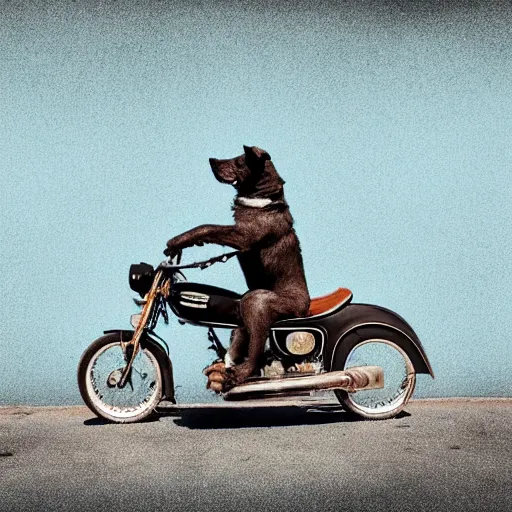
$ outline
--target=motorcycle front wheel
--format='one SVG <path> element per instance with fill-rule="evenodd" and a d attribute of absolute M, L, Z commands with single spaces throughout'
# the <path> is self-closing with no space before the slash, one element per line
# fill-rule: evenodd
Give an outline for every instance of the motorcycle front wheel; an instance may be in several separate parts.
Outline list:
<path fill-rule="evenodd" d="M 406 346 L 398 333 L 382 330 L 381 332 L 365 333 L 356 333 L 353 337 L 342 344 L 332 369 L 337 370 L 344 370 L 359 366 L 381 366 L 384 372 L 384 387 L 380 389 L 363 390 L 352 393 L 341 390 L 335 390 L 335 394 L 345 410 L 362 418 L 375 420 L 395 418 L 404 408 L 414 391 L 416 380 L 416 373 L 412 362 L 404 347 Z"/>
<path fill-rule="evenodd" d="M 155 355 L 151 352 L 150 348 L 141 346 L 136 356 L 126 383 L 122 389 L 117 386 L 123 369 L 126 364 L 125 355 L 122 349 L 120 335 L 116 333 L 111 333 L 96 340 L 86 349 L 80 360 L 78 368 L 78 384 L 81 395 L 85 403 L 94 414 L 107 420 L 118 423 L 131 423 L 140 421 L 151 415 L 161 399 L 163 387 L 162 372 Z"/>

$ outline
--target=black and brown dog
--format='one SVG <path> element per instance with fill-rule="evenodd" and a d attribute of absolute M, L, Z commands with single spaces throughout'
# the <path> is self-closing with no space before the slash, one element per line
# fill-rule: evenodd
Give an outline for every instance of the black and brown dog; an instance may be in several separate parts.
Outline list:
<path fill-rule="evenodd" d="M 228 355 L 235 366 L 226 369 L 223 364 L 212 365 L 205 372 L 209 377 L 208 386 L 215 391 L 224 391 L 246 379 L 262 366 L 262 357 L 270 326 L 278 319 L 307 315 L 310 302 L 304 271 L 299 241 L 293 227 L 293 220 L 284 197 L 283 188 L 284 181 L 279 176 L 268 153 L 260 148 L 244 146 L 244 154 L 231 159 L 222 160 L 210 158 L 210 163 L 213 173 L 219 182 L 233 185 L 238 192 L 233 205 L 235 224 L 230 226 L 202 225 L 175 237 L 167 242 L 166 255 L 174 255 L 183 248 L 206 243 L 213 243 L 232 247 L 242 252 L 237 255 L 249 289 L 240 300 L 240 316 L 244 327 L 233 330 Z M 210 377 L 215 370 L 217 377 Z"/>

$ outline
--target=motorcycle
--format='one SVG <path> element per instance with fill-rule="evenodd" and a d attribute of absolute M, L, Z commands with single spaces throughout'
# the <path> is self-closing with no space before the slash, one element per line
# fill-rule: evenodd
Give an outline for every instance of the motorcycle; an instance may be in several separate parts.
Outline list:
<path fill-rule="evenodd" d="M 265 400 L 287 397 L 317 396 L 332 390 L 345 412 L 367 419 L 388 419 L 397 416 L 407 404 L 414 391 L 417 374 L 434 374 L 422 344 L 410 325 L 393 311 L 374 305 L 353 303 L 351 290 L 340 288 L 330 294 L 312 299 L 308 317 L 279 319 L 271 327 L 265 349 L 265 364 L 260 374 L 220 394 L 226 401 Z M 178 318 L 179 322 L 208 327 L 208 340 L 220 361 L 225 361 L 227 352 L 213 328 L 235 328 L 241 326 L 237 308 L 242 295 L 219 287 L 186 281 L 183 269 L 197 268 L 204 269 L 216 263 L 226 261 L 239 252 L 235 251 L 199 262 L 181 265 L 181 253 L 160 263 L 156 268 L 146 263 L 131 264 L 129 278 L 130 288 L 139 294 L 142 300 L 133 299 L 142 311 L 131 316 L 132 330 L 117 329 L 106 331 L 85 350 L 78 365 L 78 386 L 84 402 L 94 414 L 112 422 L 125 423 L 141 421 L 154 413 L 163 400 L 176 405 L 172 368 L 167 342 L 154 332 L 159 320 L 169 321 L 168 308 Z"/>

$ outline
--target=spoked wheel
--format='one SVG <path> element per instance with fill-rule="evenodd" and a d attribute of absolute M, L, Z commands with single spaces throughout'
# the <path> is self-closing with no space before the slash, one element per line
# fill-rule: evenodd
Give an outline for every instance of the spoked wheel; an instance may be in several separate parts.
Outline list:
<path fill-rule="evenodd" d="M 161 369 L 155 356 L 149 348 L 140 348 L 135 358 L 128 380 L 122 389 L 117 386 L 126 363 L 124 354 L 118 333 L 113 333 L 102 337 L 91 344 L 81 357 L 78 369 L 78 382 L 81 395 L 87 406 L 97 415 L 111 421 L 119 423 L 127 423 L 140 421 L 151 414 L 161 399 L 163 386 Z"/>
<path fill-rule="evenodd" d="M 347 411 L 367 419 L 386 419 L 393 418 L 401 412 L 409 400 L 413 393 L 416 381 L 416 373 L 410 358 L 402 347 L 400 342 L 394 334 L 382 332 L 380 336 L 363 339 L 359 336 L 343 345 L 336 357 L 332 370 L 344 370 L 358 366 L 373 365 L 382 367 L 384 372 L 384 387 L 381 389 L 363 390 L 352 393 L 336 389 L 335 394 L 340 402 Z"/>

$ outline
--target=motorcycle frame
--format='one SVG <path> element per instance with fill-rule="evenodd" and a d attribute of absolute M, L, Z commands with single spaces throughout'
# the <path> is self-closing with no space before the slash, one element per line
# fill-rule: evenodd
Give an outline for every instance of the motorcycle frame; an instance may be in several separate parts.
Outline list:
<path fill-rule="evenodd" d="M 340 311 L 329 314 L 324 313 L 313 317 L 285 320 L 276 323 L 274 329 L 297 329 L 306 328 L 320 330 L 324 336 L 322 351 L 322 362 L 323 372 L 329 372 L 333 366 L 338 347 L 342 345 L 346 338 L 361 328 L 387 328 L 404 336 L 406 344 L 403 348 L 411 358 L 416 372 L 429 374 L 434 378 L 434 373 L 420 341 L 405 320 L 395 313 L 382 307 L 366 304 L 349 304 Z M 161 312 L 167 312 L 163 298 L 169 297 L 176 274 L 181 274 L 182 268 L 206 268 L 216 262 L 224 262 L 238 252 L 234 251 L 211 259 L 207 261 L 186 265 L 173 264 L 169 261 L 164 262 L 157 267 L 151 288 L 144 298 L 141 316 L 131 339 L 121 343 L 127 364 L 122 373 L 118 386 L 122 387 L 126 384 L 134 360 L 139 350 L 142 337 L 153 332 Z M 213 343 L 211 347 L 222 360 L 225 350 L 210 324 L 207 338 Z M 162 307 L 155 307 L 157 303 Z"/>

